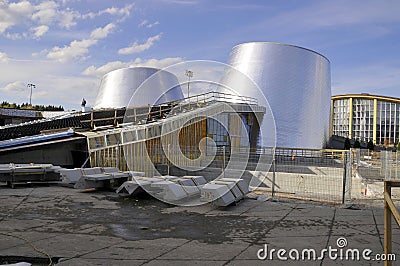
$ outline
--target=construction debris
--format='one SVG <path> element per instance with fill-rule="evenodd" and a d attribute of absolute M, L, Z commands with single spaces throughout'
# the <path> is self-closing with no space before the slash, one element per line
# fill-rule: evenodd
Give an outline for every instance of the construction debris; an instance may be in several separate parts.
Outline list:
<path fill-rule="evenodd" d="M 19 165 L 13 164 L 0 165 L 0 182 L 7 182 L 12 188 L 16 182 L 32 182 L 61 181 L 61 184 L 83 190 L 90 190 L 102 188 L 117 188 L 116 192 L 122 194 L 135 195 L 145 191 L 158 199 L 173 203 L 189 199 L 198 199 L 204 202 L 210 202 L 217 206 L 226 206 L 239 201 L 245 197 L 249 192 L 249 186 L 243 179 L 223 178 L 217 179 L 207 183 L 206 179 L 202 176 L 185 176 L 181 177 L 173 176 L 165 176 L 145 177 L 143 172 L 125 171 L 124 173 L 115 167 L 104 167 L 84 168 L 66 169 L 48 164 L 23 164 Z"/>
<path fill-rule="evenodd" d="M 138 172 L 132 172 L 128 171 L 124 172 L 119 171 L 119 169 L 115 167 L 96 167 L 92 168 L 86 168 L 64 169 L 60 170 L 62 184 L 69 186 L 72 186 L 77 189 L 94 189 L 103 188 L 109 186 L 113 187 L 113 183 L 120 183 L 126 180 L 134 175 L 138 175 Z M 144 172 L 139 174 L 144 175 Z"/>
<path fill-rule="evenodd" d="M 231 204 L 239 201 L 243 199 L 245 195 L 249 193 L 249 187 L 247 183 L 242 179 L 221 178 L 216 180 L 215 180 L 208 183 L 202 187 L 201 196 L 202 200 L 210 202 L 217 206 L 227 206 Z"/>
<path fill-rule="evenodd" d="M 59 171 L 61 167 L 50 164 L 17 164 L 12 163 L 8 164 L 0 164 L 0 182 L 6 182 L 10 187 L 14 188 L 16 184 L 20 183 L 41 182 L 46 182 L 59 181 L 60 179 Z"/>
<path fill-rule="evenodd" d="M 207 183 L 203 176 L 186 176 L 182 177 L 170 176 L 159 176 L 151 178 L 140 176 L 142 177 L 134 177 L 134 180 L 125 182 L 117 189 L 117 193 L 123 193 L 131 195 L 136 195 L 141 192 L 145 191 L 157 198 L 170 202 L 176 202 L 195 197 L 199 197 L 203 201 L 211 202 L 217 206 L 227 206 L 243 199 L 245 195 L 249 193 L 249 188 L 247 183 L 242 179 L 223 178 Z"/>

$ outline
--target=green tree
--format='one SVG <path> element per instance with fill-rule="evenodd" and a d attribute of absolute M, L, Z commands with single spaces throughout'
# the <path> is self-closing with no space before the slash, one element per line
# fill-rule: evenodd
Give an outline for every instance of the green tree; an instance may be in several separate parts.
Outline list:
<path fill-rule="evenodd" d="M 397 151 L 400 151 L 400 141 L 397 145 Z"/>

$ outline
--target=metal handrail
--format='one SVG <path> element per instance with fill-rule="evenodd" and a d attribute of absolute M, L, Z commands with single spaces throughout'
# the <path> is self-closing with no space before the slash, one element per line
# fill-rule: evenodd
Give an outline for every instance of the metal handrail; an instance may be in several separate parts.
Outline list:
<path fill-rule="evenodd" d="M 213 102 L 225 102 L 241 104 L 256 105 L 258 104 L 257 99 L 251 97 L 235 95 L 221 92 L 209 92 L 188 97 L 175 101 L 166 102 L 161 104 L 150 106 L 152 105 L 148 105 L 114 109 L 117 110 L 134 110 L 134 114 L 126 116 L 117 116 L 117 112 L 114 113 L 114 116 L 110 117 L 102 118 L 94 118 L 94 113 L 106 111 L 105 109 L 101 110 L 95 110 L 91 111 L 91 116 L 89 120 L 84 120 L 80 122 L 90 122 L 92 128 L 94 128 L 95 122 L 99 122 L 103 121 L 112 120 L 114 121 L 114 126 L 116 126 L 117 119 L 130 118 L 134 118 L 134 121 L 137 122 L 144 116 L 148 118 L 152 117 L 153 115 L 162 114 L 162 112 L 170 112 L 173 110 L 177 110 L 182 111 L 182 109 L 187 108 L 191 109 L 195 106 L 201 106 L 205 104 L 209 104 Z M 149 110 L 148 111 L 137 113 L 136 109 L 137 110 L 141 109 Z"/>

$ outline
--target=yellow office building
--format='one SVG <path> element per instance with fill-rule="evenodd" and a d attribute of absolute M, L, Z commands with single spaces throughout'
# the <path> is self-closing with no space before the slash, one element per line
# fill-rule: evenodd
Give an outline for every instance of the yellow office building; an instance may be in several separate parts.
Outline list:
<path fill-rule="evenodd" d="M 347 94 L 341 95 L 333 96 L 331 102 L 331 135 L 335 135 L 352 139 L 356 139 L 367 142 L 372 139 L 375 145 L 390 145 L 399 143 L 399 137 L 400 99 L 391 97 L 366 94 Z"/>

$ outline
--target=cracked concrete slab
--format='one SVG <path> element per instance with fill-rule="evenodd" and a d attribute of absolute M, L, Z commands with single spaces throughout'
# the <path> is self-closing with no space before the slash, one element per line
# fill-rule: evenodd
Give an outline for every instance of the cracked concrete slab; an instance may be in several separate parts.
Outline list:
<path fill-rule="evenodd" d="M 292 200 L 266 201 L 258 201 L 254 199 L 245 199 L 238 204 L 224 208 L 218 208 L 209 204 L 193 207 L 177 207 L 156 200 L 150 197 L 133 198 L 120 196 L 108 191 L 99 191 L 95 193 L 82 193 L 71 188 L 51 186 L 18 186 L 15 190 L 0 185 L 1 213 L 0 217 L 0 263 L 11 256 L 17 256 L 28 259 L 40 258 L 45 259 L 45 255 L 36 253 L 29 244 L 18 238 L 1 234 L 5 233 L 23 237 L 36 247 L 42 249 L 55 258 L 56 265 L 233 265 L 264 265 L 272 261 L 258 261 L 257 252 L 265 243 L 275 248 L 304 248 L 311 247 L 318 249 L 334 245 L 338 237 L 345 237 L 350 247 L 372 247 L 376 253 L 382 253 L 383 229 L 383 207 L 378 205 L 360 205 L 360 209 L 347 209 L 346 206 Z M 393 251 L 400 252 L 400 230 L 393 221 Z M 352 265 L 342 261 L 334 262 L 326 260 L 315 262 L 315 265 Z M 295 261 L 284 261 L 274 260 L 273 265 L 305 265 Z M 364 261 L 363 265 L 382 265 L 382 263 Z M 314 262 L 307 261 L 307 265 L 313 265 Z"/>

